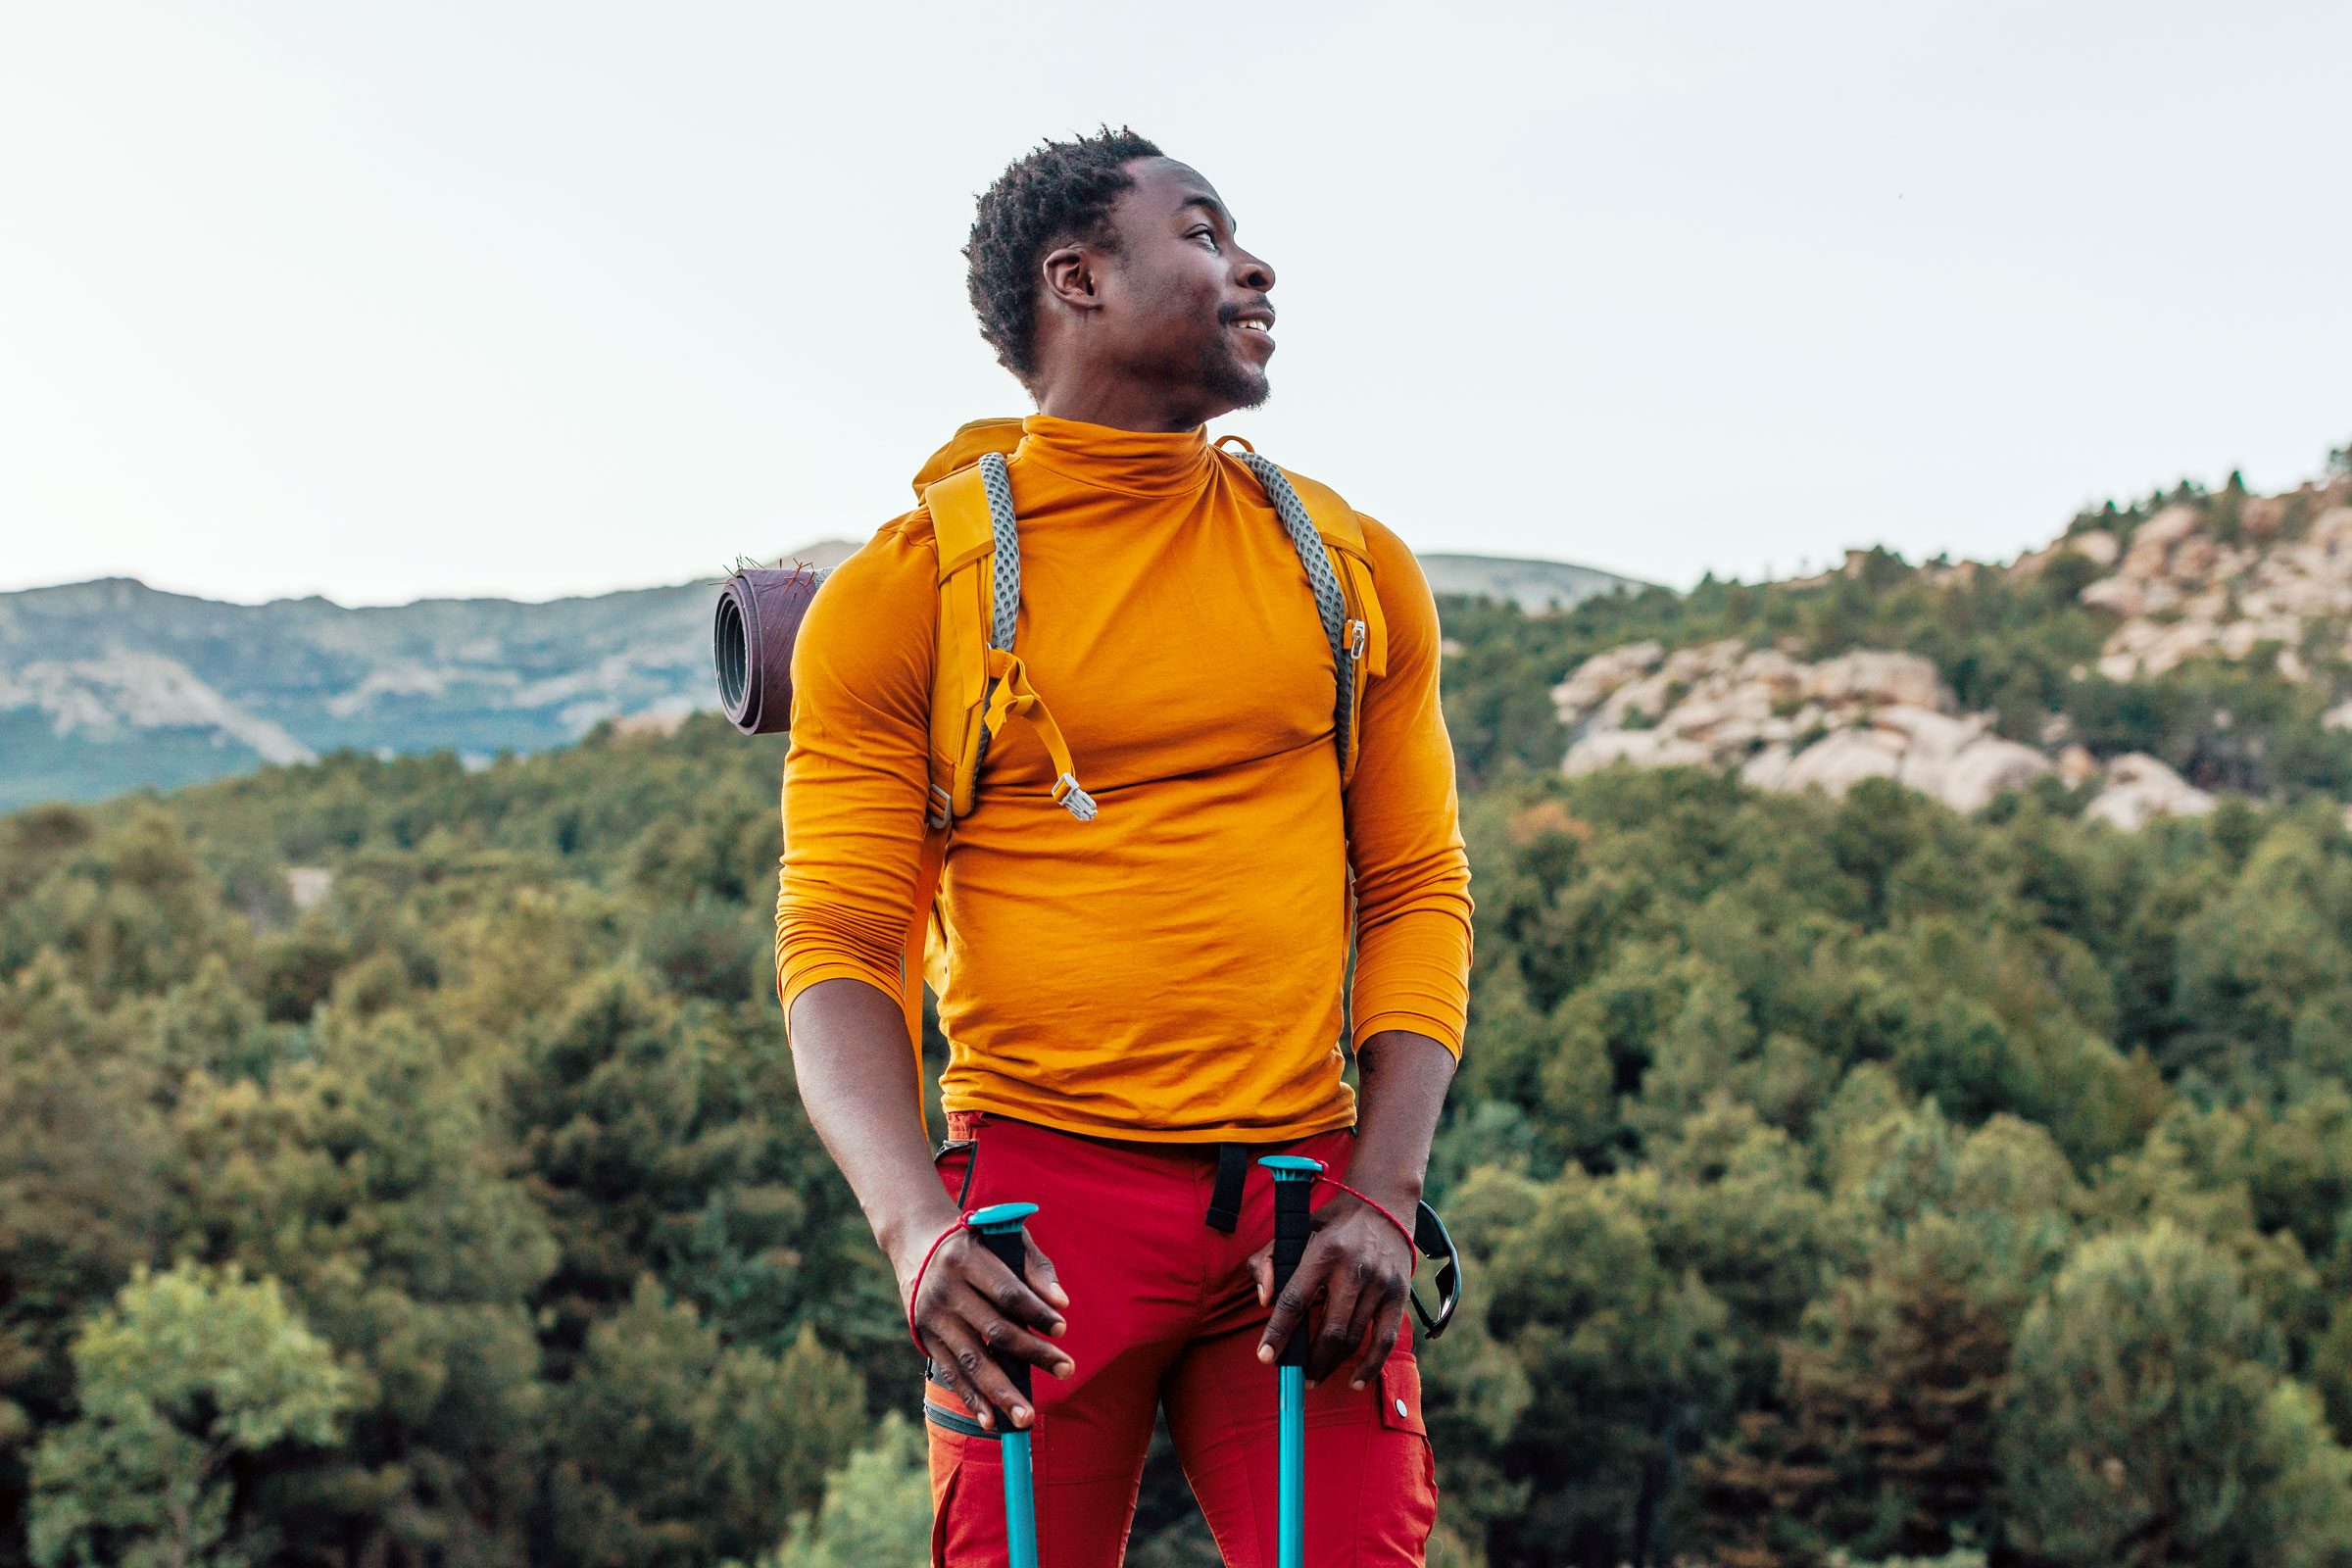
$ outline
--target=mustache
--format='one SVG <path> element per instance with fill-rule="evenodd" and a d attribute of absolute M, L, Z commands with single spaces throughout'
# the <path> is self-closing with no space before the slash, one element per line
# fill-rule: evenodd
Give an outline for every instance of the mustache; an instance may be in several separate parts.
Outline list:
<path fill-rule="evenodd" d="M 1226 304 L 1219 307 L 1217 315 L 1221 325 L 1232 325 L 1245 315 L 1262 316 L 1271 323 L 1277 315 L 1269 300 L 1261 294 L 1255 301 L 1243 304 Z"/>

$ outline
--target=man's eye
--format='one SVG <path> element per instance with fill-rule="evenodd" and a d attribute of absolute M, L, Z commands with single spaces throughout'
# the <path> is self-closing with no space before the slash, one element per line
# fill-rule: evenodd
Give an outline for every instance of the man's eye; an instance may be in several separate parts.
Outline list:
<path fill-rule="evenodd" d="M 1204 239 L 1212 251 L 1217 251 L 1219 247 L 1212 230 L 1204 227 L 1193 231 L 1192 237 L 1197 237 Z"/>

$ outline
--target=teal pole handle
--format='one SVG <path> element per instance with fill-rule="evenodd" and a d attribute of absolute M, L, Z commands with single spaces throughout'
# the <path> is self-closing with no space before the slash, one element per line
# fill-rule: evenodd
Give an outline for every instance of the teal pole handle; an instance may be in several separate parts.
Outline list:
<path fill-rule="evenodd" d="M 1000 1449 L 1004 1479 L 1006 1531 L 1010 1568 L 1038 1568 L 1031 1433 L 1014 1427 L 1007 1412 L 1000 1412 Z M 1025 1278 L 1024 1221 L 1039 1210 L 1034 1203 L 995 1204 L 975 1212 L 967 1222 L 986 1248 L 1017 1277 Z M 1003 1367 L 1018 1394 L 1031 1401 L 1031 1367 L 1027 1362 L 1007 1361 Z"/>
<path fill-rule="evenodd" d="M 1303 1568 L 1303 1378 L 1310 1343 L 1305 1320 L 1301 1317 L 1278 1355 L 1278 1568 Z M 1311 1233 L 1310 1201 L 1313 1183 L 1325 1168 L 1321 1161 L 1301 1156 L 1265 1155 L 1257 1162 L 1271 1172 L 1275 1185 L 1275 1232 L 1272 1258 L 1275 1295 L 1287 1286 L 1302 1256 Z"/>

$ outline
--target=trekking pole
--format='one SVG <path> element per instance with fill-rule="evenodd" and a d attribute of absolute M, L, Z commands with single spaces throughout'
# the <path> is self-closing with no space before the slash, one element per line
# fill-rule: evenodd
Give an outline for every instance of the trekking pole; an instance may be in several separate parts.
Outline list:
<path fill-rule="evenodd" d="M 1303 1568 L 1303 1412 L 1304 1373 L 1310 1342 L 1302 1314 L 1278 1354 L 1279 1389 L 1278 1568 Z M 1325 1169 L 1322 1161 L 1302 1156 L 1271 1155 L 1257 1161 L 1271 1172 L 1275 1185 L 1275 1226 L 1272 1257 L 1274 1290 L 1277 1297 L 1291 1279 L 1304 1251 L 1311 1231 L 1310 1199 L 1314 1181 Z"/>
<path fill-rule="evenodd" d="M 1005 1506 L 1005 1519 L 1010 1568 L 1038 1568 L 1032 1465 L 1031 1433 L 1013 1426 L 1008 1412 L 999 1412 L 1004 1424 L 1000 1439 Z M 986 1248 L 1017 1277 L 1025 1280 L 1025 1219 L 1039 1210 L 1036 1204 L 1021 1202 L 992 1204 L 973 1213 L 967 1222 Z M 1027 1362 L 1007 1360 L 1003 1367 L 1020 1396 L 1035 1410 L 1031 1388 L 1031 1368 Z"/>

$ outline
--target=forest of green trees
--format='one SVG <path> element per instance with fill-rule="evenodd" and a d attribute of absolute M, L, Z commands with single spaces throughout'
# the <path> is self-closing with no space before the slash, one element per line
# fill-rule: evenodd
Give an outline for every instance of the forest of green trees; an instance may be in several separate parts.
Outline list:
<path fill-rule="evenodd" d="M 1691 769 L 1561 778 L 1545 690 L 1581 654 L 1637 635 L 1853 639 L 1931 652 L 1975 707 L 2102 713 L 2145 750 L 2198 745 L 2198 701 L 2062 680 L 2091 627 L 2045 582 L 1942 590 L 1892 558 L 1808 594 L 1727 586 L 1600 602 L 1553 618 L 1448 603 L 1450 696 L 1478 905 L 1472 1028 L 1431 1179 L 1469 1263 L 1470 1299 L 1424 1363 L 1446 1503 L 1432 1562 L 1509 1568 L 1931 1562 L 2287 1568 L 2352 1562 L 2352 846 L 2338 799 L 2348 761 L 2291 694 L 2230 669 L 2189 675 L 2267 696 L 2262 774 L 2210 817 L 2115 832 L 2052 780 L 1971 820 L 1879 780 L 1839 801 L 1762 794 Z M 0 817 L 0 1564 L 907 1568 L 928 1539 L 914 1375 L 889 1275 L 798 1105 L 768 961 L 780 749 L 698 717 L 673 738 L 617 733 L 469 773 L 453 759 L 333 758 L 173 794 Z M 1152 1568 L 1215 1561 L 1164 1453 L 1151 1466 L 1130 1561 Z M 297 908 L 291 867 L 332 872 L 324 898 Z"/>

